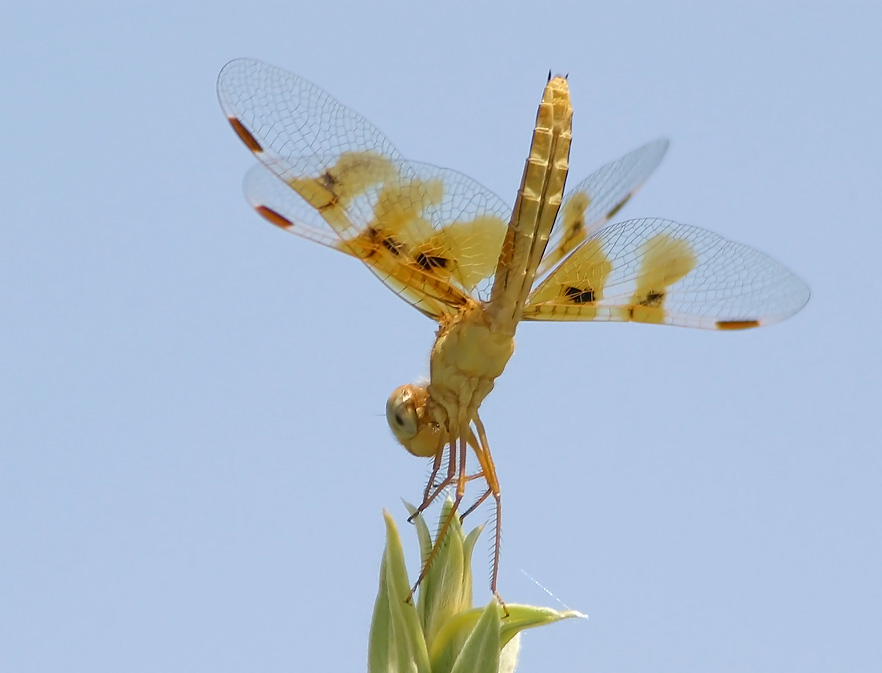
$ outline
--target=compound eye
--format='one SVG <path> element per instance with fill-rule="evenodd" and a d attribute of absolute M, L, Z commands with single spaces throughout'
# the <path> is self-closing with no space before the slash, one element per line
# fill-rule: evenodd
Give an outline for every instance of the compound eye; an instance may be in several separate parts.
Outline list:
<path fill-rule="evenodd" d="M 391 429 L 399 441 L 409 440 L 416 436 L 418 432 L 419 418 L 410 391 L 402 387 L 394 391 L 387 401 L 386 411 L 387 421 Z"/>

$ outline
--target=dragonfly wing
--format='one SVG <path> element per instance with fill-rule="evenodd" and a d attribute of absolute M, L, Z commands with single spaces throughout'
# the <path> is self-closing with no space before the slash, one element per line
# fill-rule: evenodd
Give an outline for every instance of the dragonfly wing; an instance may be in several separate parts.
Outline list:
<path fill-rule="evenodd" d="M 373 241 L 354 226 L 346 229 L 345 237 L 329 227 L 318 211 L 262 164 L 255 165 L 246 175 L 243 188 L 248 203 L 268 221 L 293 234 L 361 259 L 391 289 L 403 299 L 431 318 L 438 319 L 466 301 L 464 294 L 476 296 L 489 293 L 489 286 L 505 233 L 504 214 L 510 209 L 500 199 L 464 175 L 448 169 L 411 163 L 412 172 L 421 180 L 437 181 L 446 187 L 445 196 L 427 212 L 427 220 L 440 223 L 438 228 L 428 228 L 415 244 L 405 245 L 405 236 L 390 233 L 384 238 L 373 233 Z"/>
<path fill-rule="evenodd" d="M 342 243 L 342 239 L 321 219 L 319 213 L 262 164 L 256 164 L 246 173 L 243 183 L 243 189 L 247 202 L 264 218 L 283 229 L 306 239 L 348 254 L 351 254 Z"/>
<path fill-rule="evenodd" d="M 541 278 L 592 234 L 607 224 L 624 206 L 648 178 L 659 164 L 667 150 L 669 144 L 667 140 L 661 139 L 649 143 L 600 168 L 566 193 L 537 276 Z"/>
<path fill-rule="evenodd" d="M 245 182 L 248 199 L 263 217 L 291 232 L 360 258 L 390 289 L 428 315 L 454 314 L 470 301 L 481 298 L 481 287 L 487 285 L 494 271 L 486 258 L 491 255 L 495 264 L 507 221 L 507 209 L 500 199 L 474 181 L 457 172 L 406 162 L 383 134 L 367 120 L 314 85 L 293 74 L 258 61 L 241 58 L 226 65 L 218 78 L 218 97 L 233 129 L 279 183 L 273 183 L 268 176 L 254 171 Z"/>
<path fill-rule="evenodd" d="M 769 324 L 785 319 L 800 310 L 809 299 L 810 292 L 804 282 L 772 258 L 748 246 L 727 240 L 707 230 L 662 219 L 636 219 L 607 226 L 583 243 L 535 288 L 529 299 L 524 318 L 530 320 L 632 321 L 712 329 L 742 329 Z"/>

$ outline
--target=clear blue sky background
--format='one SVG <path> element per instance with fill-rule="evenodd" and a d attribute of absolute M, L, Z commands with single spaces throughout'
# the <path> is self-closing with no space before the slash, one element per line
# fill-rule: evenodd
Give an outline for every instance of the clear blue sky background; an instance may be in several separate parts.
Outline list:
<path fill-rule="evenodd" d="M 307 76 L 376 123 L 408 157 L 462 170 L 512 202 L 548 68 L 569 74 L 575 112 L 573 179 L 660 135 L 673 141 L 663 165 L 622 216 L 661 216 L 706 227 L 764 250 L 801 275 L 813 289 L 812 301 L 796 318 L 768 329 L 726 334 L 638 325 L 529 323 L 519 331 L 518 351 L 483 411 L 505 491 L 503 594 L 510 602 L 551 603 L 519 570 L 526 570 L 591 621 L 566 623 L 526 634 L 520 671 L 881 671 L 882 663 L 882 436 L 880 432 L 882 12 L 876 2 L 554 3 L 542 10 L 533 3 L 176 3 L 18 3 L 5 9 L 0 34 L 0 194 L 0 670 L 12 672 L 364 671 L 368 630 L 383 540 L 382 507 L 404 519 L 399 497 L 418 500 L 427 466 L 397 449 L 381 413 L 392 388 L 425 373 L 434 325 L 387 291 L 357 262 L 284 234 L 253 215 L 240 195 L 241 178 L 253 160 L 223 119 L 213 92 L 218 69 L 235 56 L 255 56 Z M 485 542 L 477 557 L 477 602 L 486 602 Z"/>

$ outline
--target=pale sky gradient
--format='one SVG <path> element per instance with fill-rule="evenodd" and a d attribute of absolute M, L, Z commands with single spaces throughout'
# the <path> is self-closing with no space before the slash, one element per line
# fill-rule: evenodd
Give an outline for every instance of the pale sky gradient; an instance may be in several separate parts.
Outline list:
<path fill-rule="evenodd" d="M 0 24 L 3 225 L 0 229 L 0 672 L 139 672 L 363 671 L 383 538 L 382 507 L 405 519 L 399 498 L 419 499 L 427 466 L 398 449 L 381 415 L 391 389 L 426 373 L 434 325 L 385 289 L 360 263 L 280 232 L 252 213 L 241 195 L 241 179 L 253 160 L 224 120 L 213 92 L 218 71 L 232 57 L 254 56 L 305 76 L 375 122 L 407 157 L 461 170 L 513 202 L 547 70 L 568 73 L 575 110 L 573 180 L 650 140 L 667 136 L 672 146 L 662 166 L 620 217 L 660 216 L 708 228 L 771 254 L 807 281 L 814 297 L 800 315 L 768 329 L 726 334 L 643 325 L 535 323 L 519 330 L 518 351 L 482 410 L 505 493 L 502 593 L 511 602 L 555 604 L 519 571 L 523 569 L 589 618 L 525 634 L 519 671 L 882 672 L 882 433 L 880 429 L 880 263 L 882 215 L 882 6 L 875 2 L 556 3 L 541 11 L 534 3 L 296 3 L 145 3 L 14 3 Z M 487 539 L 478 548 L 476 601 L 485 604 Z M 405 528 L 414 572 L 416 541 Z"/>

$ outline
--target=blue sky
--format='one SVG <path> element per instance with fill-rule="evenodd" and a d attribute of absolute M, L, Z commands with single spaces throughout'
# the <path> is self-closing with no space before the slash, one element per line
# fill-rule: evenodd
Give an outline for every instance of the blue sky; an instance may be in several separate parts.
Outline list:
<path fill-rule="evenodd" d="M 224 121 L 214 94 L 216 73 L 232 57 L 254 56 L 306 76 L 375 122 L 407 157 L 461 170 L 513 202 L 547 70 L 568 73 L 575 111 L 572 179 L 658 136 L 671 139 L 668 157 L 621 217 L 660 216 L 705 227 L 768 252 L 806 280 L 814 295 L 800 315 L 767 329 L 725 334 L 640 325 L 529 323 L 518 332 L 518 350 L 482 411 L 505 491 L 502 593 L 510 602 L 550 603 L 521 568 L 589 618 L 525 634 L 520 671 L 882 671 L 882 433 L 879 429 L 880 232 L 882 10 L 871 3 L 560 3 L 543 11 L 531 4 L 335 3 L 333 9 L 287 3 L 167 3 L 26 3 L 8 9 L 0 28 L 3 224 L 0 228 L 0 669 L 7 671 L 199 671 L 364 670 L 368 629 L 383 541 L 382 507 L 405 518 L 399 498 L 419 499 L 427 465 L 399 450 L 381 416 L 390 390 L 425 373 L 434 325 L 388 292 L 358 262 L 283 234 L 253 215 L 241 195 L 241 179 L 253 160 Z M 477 602 L 488 600 L 486 586 L 477 580 Z M 485 575 L 479 542 L 476 578 Z"/>

